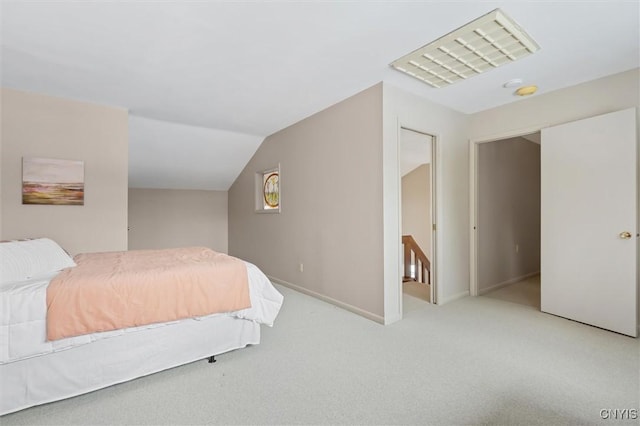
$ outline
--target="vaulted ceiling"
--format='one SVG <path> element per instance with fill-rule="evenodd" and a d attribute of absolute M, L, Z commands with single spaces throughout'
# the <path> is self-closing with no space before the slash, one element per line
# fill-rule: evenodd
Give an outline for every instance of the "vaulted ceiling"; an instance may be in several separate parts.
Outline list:
<path fill-rule="evenodd" d="M 1 2 L 1 81 L 3 86 L 128 108 L 131 115 L 130 186 L 212 189 L 227 189 L 265 137 L 382 80 L 461 112 L 472 113 L 519 100 L 501 85 L 513 77 L 538 86 L 540 94 L 637 67 L 639 63 L 639 3 L 626 1 L 578 2 L 467 1 L 445 2 L 146 2 L 5 1 Z M 392 61 L 490 11 L 499 6 L 539 43 L 540 51 L 521 60 L 441 89 L 434 89 L 388 67 Z M 138 155 L 151 145 L 155 150 L 155 156 Z"/>

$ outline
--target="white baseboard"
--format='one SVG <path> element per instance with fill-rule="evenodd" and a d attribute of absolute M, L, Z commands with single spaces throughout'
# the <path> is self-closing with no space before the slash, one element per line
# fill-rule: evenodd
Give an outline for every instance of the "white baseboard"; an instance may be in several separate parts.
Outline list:
<path fill-rule="evenodd" d="M 304 294 L 308 295 L 344 309 L 351 312 L 381 324 L 385 324 L 384 318 L 381 316 L 362 309 L 346 303 L 297 285 L 277 278 L 272 276 L 266 276 L 273 282 L 282 285 Z"/>
<path fill-rule="evenodd" d="M 450 296 L 444 297 L 444 296 L 438 299 L 438 305 L 443 305 L 445 304 L 467 296 L 471 293 L 467 290 Z"/>
<path fill-rule="evenodd" d="M 540 274 L 540 270 L 535 272 L 529 273 L 521 276 L 515 277 L 483 289 L 479 289 L 479 295 L 482 295 L 497 289 L 523 280 Z"/>

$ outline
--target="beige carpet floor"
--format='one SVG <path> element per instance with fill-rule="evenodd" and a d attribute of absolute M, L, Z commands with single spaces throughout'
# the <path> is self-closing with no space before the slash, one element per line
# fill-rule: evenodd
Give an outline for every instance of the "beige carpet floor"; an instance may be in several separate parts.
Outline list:
<path fill-rule="evenodd" d="M 273 328 L 262 327 L 262 344 L 220 355 L 215 365 L 203 360 L 77 397 L 29 409 L 0 418 L 0 425 L 270 425 L 546 425 L 637 424 L 637 420 L 603 420 L 602 413 L 639 408 L 639 341 L 634 339 L 543 313 L 533 308 L 488 297 L 468 297 L 443 305 L 423 304 L 423 308 L 404 313 L 403 321 L 384 326 L 295 291 L 278 286 L 286 300 Z"/>
<path fill-rule="evenodd" d="M 427 284 L 411 281 L 403 282 L 403 293 L 407 294 L 414 297 L 425 301 L 430 302 L 431 285 Z"/>
<path fill-rule="evenodd" d="M 505 286 L 485 294 L 482 296 L 518 304 L 534 308 L 540 311 L 540 276 L 539 274 L 516 283 Z"/>

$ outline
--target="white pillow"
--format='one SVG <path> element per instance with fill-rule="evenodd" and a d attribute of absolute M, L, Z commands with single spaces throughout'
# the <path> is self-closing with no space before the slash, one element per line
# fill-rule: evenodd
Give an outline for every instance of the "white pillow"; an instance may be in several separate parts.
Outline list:
<path fill-rule="evenodd" d="M 66 268 L 77 266 L 72 258 L 55 242 L 47 238 L 40 238 L 38 239 L 6 242 L 0 243 L 0 284 L 4 284 L 9 282 L 22 281 L 26 280 L 46 274 L 59 271 Z"/>

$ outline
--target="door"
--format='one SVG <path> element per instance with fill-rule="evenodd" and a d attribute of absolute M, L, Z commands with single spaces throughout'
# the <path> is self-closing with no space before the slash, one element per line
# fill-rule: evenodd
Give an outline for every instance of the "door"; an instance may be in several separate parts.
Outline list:
<path fill-rule="evenodd" d="M 635 109 L 629 109 L 552 127 L 542 130 L 541 151 L 541 305 L 542 311 L 635 337 L 637 333 L 637 296 L 636 273 L 637 264 L 636 139 Z"/>

